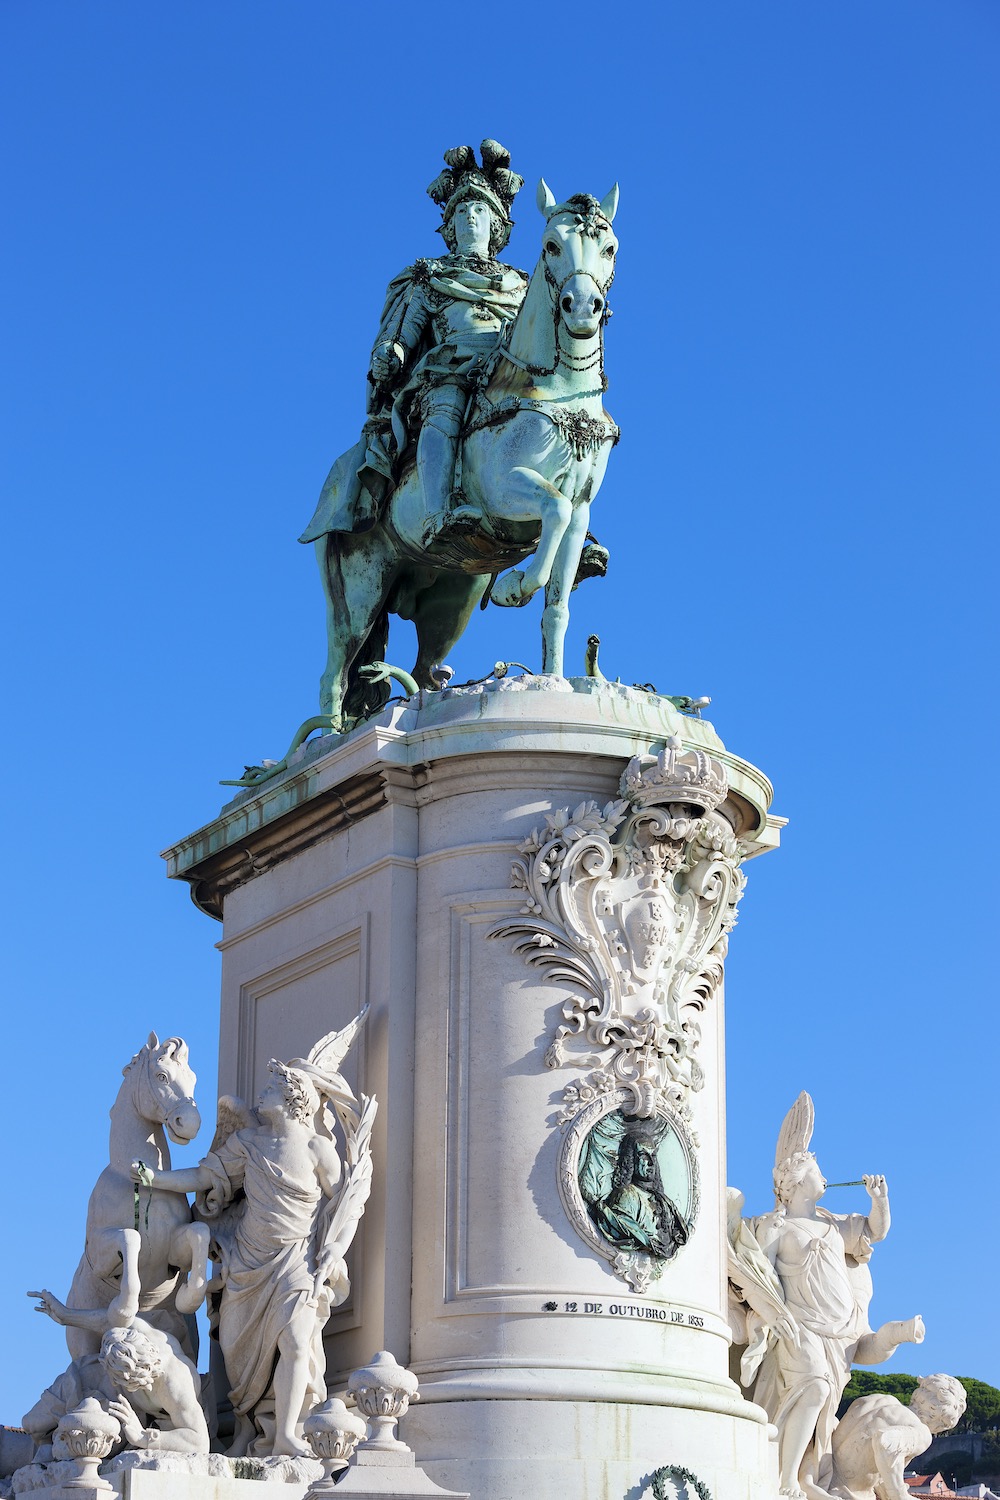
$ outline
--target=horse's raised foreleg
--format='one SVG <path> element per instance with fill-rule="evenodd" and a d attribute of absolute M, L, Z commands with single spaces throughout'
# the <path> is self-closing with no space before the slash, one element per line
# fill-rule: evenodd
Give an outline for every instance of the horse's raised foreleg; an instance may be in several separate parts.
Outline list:
<path fill-rule="evenodd" d="M 191 1222 L 180 1226 L 171 1238 L 168 1255 L 169 1264 L 188 1274 L 176 1291 L 175 1304 L 178 1312 L 185 1315 L 195 1312 L 203 1302 L 207 1288 L 207 1275 L 210 1234 L 208 1226 L 202 1223 Z"/>
<path fill-rule="evenodd" d="M 564 676 L 564 647 L 569 619 L 569 596 L 574 584 L 582 550 L 586 540 L 590 511 L 589 502 L 578 506 L 562 536 L 545 590 L 545 602 L 542 614 L 542 673 Z"/>
<path fill-rule="evenodd" d="M 418 653 L 412 674 L 419 686 L 432 689 L 438 686 L 431 674 L 431 668 L 441 664 L 462 635 L 489 581 L 488 575 L 448 574 L 442 573 L 435 582 L 417 595 L 412 617 L 417 633 Z"/>
<path fill-rule="evenodd" d="M 88 1235 L 86 1254 L 78 1266 L 68 1297 L 68 1305 L 72 1308 L 92 1309 L 106 1307 L 113 1326 L 128 1326 L 138 1313 L 140 1290 L 139 1259 L 141 1239 L 137 1231 L 130 1228 L 107 1228 Z M 67 1345 L 72 1359 L 78 1359 L 98 1351 L 101 1339 L 90 1330 L 69 1326 L 67 1330 Z"/>
<path fill-rule="evenodd" d="M 139 1232 L 133 1229 L 124 1228 L 119 1230 L 106 1230 L 105 1235 L 120 1238 L 120 1250 L 122 1262 L 120 1289 L 118 1294 L 109 1305 L 109 1318 L 113 1318 L 115 1326 L 128 1326 L 138 1313 L 141 1287 L 139 1269 L 139 1257 L 141 1246 L 141 1238 Z"/>
<path fill-rule="evenodd" d="M 494 587 L 491 597 L 494 603 L 503 606 L 520 606 L 527 602 L 538 589 L 547 585 L 560 544 L 573 516 L 573 505 L 560 490 L 537 471 L 526 467 L 515 467 L 510 471 L 506 484 L 504 516 L 513 520 L 540 520 L 541 532 L 535 553 L 523 570 L 513 569 L 504 575 Z"/>

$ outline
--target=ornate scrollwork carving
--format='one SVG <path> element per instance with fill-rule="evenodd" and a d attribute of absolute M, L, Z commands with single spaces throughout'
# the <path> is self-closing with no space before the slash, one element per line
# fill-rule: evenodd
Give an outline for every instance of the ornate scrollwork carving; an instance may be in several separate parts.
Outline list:
<path fill-rule="evenodd" d="M 567 1123 L 591 1100 L 612 1089 L 625 1088 L 628 1113 L 647 1118 L 665 1107 L 690 1118 L 690 1096 L 704 1085 L 699 1059 L 700 1017 L 721 980 L 728 938 L 743 888 L 742 851 L 728 824 L 715 811 L 728 793 L 724 766 L 702 751 L 682 751 L 678 741 L 670 739 L 660 754 L 632 758 L 621 779 L 621 797 L 602 807 L 592 801 L 555 812 L 521 845 L 510 883 L 525 894 L 520 914 L 492 928 L 489 936 L 514 938 L 514 950 L 551 980 L 573 991 L 562 1007 L 563 1018 L 545 1054 L 546 1066 L 592 1069 L 587 1078 L 566 1088 L 560 1123 Z"/>

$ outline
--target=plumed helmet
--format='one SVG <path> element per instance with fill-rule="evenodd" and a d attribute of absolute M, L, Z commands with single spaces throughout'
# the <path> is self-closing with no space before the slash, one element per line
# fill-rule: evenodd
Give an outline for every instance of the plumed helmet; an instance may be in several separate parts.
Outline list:
<path fill-rule="evenodd" d="M 452 217 L 460 204 L 470 198 L 476 198 L 488 205 L 496 222 L 490 248 L 493 253 L 507 245 L 513 223 L 510 217 L 510 210 L 514 197 L 523 185 L 523 178 L 510 170 L 510 153 L 497 141 L 487 138 L 480 146 L 481 166 L 471 145 L 452 148 L 444 153 L 445 168 L 427 189 L 429 195 L 442 210 L 442 223 L 439 230 L 450 244 L 452 238 L 449 229 Z"/>

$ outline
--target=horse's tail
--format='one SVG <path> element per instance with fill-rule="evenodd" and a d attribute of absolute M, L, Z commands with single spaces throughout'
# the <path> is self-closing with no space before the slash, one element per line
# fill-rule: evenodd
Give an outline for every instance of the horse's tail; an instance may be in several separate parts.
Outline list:
<path fill-rule="evenodd" d="M 361 669 L 384 659 L 388 644 L 389 626 L 389 612 L 387 607 L 383 607 L 374 622 L 348 672 L 343 711 L 346 721 L 361 721 L 380 711 L 385 705 L 392 693 L 392 684 L 389 680 L 371 681 L 361 675 Z"/>

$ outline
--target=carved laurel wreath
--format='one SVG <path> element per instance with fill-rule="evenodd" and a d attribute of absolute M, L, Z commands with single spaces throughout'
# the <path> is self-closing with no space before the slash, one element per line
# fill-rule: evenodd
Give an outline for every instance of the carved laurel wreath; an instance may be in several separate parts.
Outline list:
<path fill-rule="evenodd" d="M 692 1494 L 700 1500 L 712 1500 L 711 1493 L 706 1485 L 697 1476 L 687 1469 L 674 1465 L 666 1465 L 657 1470 L 651 1477 L 654 1500 L 681 1500 L 678 1490 L 674 1487 L 673 1494 L 668 1494 L 666 1486 L 669 1481 L 676 1485 L 685 1485 L 687 1493 L 682 1500 L 689 1500 Z"/>

